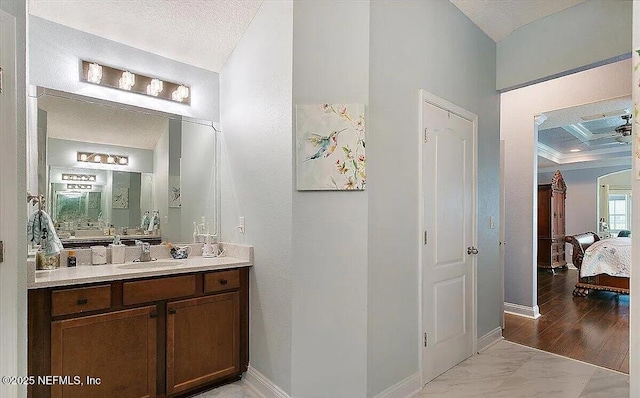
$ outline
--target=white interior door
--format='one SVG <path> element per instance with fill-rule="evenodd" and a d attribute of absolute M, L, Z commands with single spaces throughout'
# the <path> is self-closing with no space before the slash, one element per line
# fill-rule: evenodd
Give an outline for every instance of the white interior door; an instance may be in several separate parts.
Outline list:
<path fill-rule="evenodd" d="M 474 263 L 476 250 L 474 246 L 475 181 L 475 167 L 474 118 L 465 118 L 445 108 L 423 101 L 422 195 L 423 199 L 423 222 L 425 233 L 422 249 L 423 300 L 422 307 L 423 324 L 425 332 L 423 346 L 423 382 L 426 383 L 473 354 L 474 344 Z"/>

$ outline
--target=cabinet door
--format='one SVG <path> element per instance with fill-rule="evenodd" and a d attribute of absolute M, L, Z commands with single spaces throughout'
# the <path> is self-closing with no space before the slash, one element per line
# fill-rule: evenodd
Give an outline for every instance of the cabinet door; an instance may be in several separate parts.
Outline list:
<path fill-rule="evenodd" d="M 155 306 L 140 308 L 53 322 L 51 328 L 51 374 L 55 376 L 70 376 L 73 384 L 76 380 L 73 376 L 79 376 L 80 385 L 53 385 L 52 390 L 52 398 L 101 398 L 108 397 L 129 398 L 156 397 L 156 342 L 157 330 Z M 93 383 L 87 377 L 95 378 Z M 99 384 L 95 383 L 99 377 Z"/>
<path fill-rule="evenodd" d="M 187 390 L 223 377 L 232 375 L 238 372 L 240 368 L 239 344 L 240 336 L 240 314 L 239 291 L 168 303 L 167 310 L 167 393 L 172 394 Z"/>

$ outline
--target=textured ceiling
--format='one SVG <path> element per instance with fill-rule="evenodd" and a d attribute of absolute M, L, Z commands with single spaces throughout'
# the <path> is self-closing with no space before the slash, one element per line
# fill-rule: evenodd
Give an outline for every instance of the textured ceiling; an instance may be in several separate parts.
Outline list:
<path fill-rule="evenodd" d="M 219 73 L 227 59 L 244 33 L 261 4 L 263 0 L 142 0 L 138 1 L 122 0 L 80 1 L 76 0 L 29 0 L 29 12 L 34 15 L 64 25 L 172 59 Z"/>
<path fill-rule="evenodd" d="M 38 99 L 38 108 L 47 111 L 47 137 L 52 138 L 88 142 L 153 150 L 162 134 L 168 129 L 168 119 L 163 117 L 145 114 L 92 103 L 52 96 L 43 96 Z"/>
<path fill-rule="evenodd" d="M 624 97 L 567 108 L 543 113 L 548 118 L 541 124 L 540 129 L 548 129 L 556 127 L 560 127 L 578 123 L 586 123 L 582 118 L 584 116 L 589 116 L 618 111 L 627 111 L 623 113 L 630 113 L 633 108 L 632 99 L 629 95 L 629 97 Z M 622 121 L 618 116 L 617 121 Z"/>
<path fill-rule="evenodd" d="M 496 42 L 499 42 L 515 30 L 527 24 L 585 1 L 586 0 L 449 0 L 473 21 L 481 29 Z"/>

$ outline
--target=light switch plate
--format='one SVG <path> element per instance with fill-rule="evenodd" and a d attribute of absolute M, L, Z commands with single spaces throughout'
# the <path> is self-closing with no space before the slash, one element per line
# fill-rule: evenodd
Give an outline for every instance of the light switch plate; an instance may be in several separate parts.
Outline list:
<path fill-rule="evenodd" d="M 489 219 L 489 227 L 490 229 L 494 229 L 495 227 L 495 221 L 493 216 L 490 216 Z"/>

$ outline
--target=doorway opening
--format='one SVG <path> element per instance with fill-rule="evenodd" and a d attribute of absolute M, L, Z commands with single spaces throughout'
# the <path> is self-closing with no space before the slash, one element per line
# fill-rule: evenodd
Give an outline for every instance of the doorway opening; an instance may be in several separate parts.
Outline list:
<path fill-rule="evenodd" d="M 631 264 L 631 163 L 630 126 L 626 123 L 632 107 L 631 96 L 625 96 L 607 100 L 543 113 L 535 127 L 537 159 L 534 178 L 538 187 L 537 211 L 533 212 L 533 224 L 537 229 L 537 245 L 535 267 L 535 293 L 541 318 L 529 319 L 511 314 L 505 316 L 504 336 L 508 340 L 622 372 L 629 373 L 629 271 Z M 553 184 L 559 177 L 567 188 L 564 193 L 553 188 Z"/>

